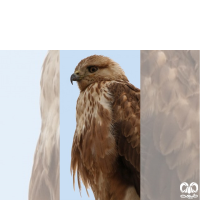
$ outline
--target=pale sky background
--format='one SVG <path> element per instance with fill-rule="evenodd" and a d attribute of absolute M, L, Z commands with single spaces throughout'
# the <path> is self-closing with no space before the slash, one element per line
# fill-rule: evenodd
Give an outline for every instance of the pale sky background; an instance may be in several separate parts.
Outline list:
<path fill-rule="evenodd" d="M 40 80 L 42 65 L 47 52 L 48 51 L 0 51 L 0 199 L 5 200 L 28 200 L 28 195 L 29 181 L 31 176 L 33 160 L 35 149 L 40 132 L 41 123 L 39 99 L 40 95 Z"/>
<path fill-rule="evenodd" d="M 107 56 L 119 63 L 124 70 L 126 75 L 131 83 L 140 89 L 140 51 L 120 51 L 114 50 L 112 51 L 60 51 L 60 135 L 60 163 L 60 179 L 61 183 L 60 194 L 60 200 L 94 200 L 93 192 L 89 189 L 90 198 L 87 195 L 84 187 L 82 183 L 82 197 L 81 199 L 76 178 L 75 192 L 73 189 L 73 182 L 72 177 L 70 173 L 71 149 L 76 123 L 75 114 L 76 116 L 76 102 L 79 95 L 79 90 L 75 81 L 73 86 L 70 82 L 70 77 L 79 61 L 88 56 L 95 54 Z"/>

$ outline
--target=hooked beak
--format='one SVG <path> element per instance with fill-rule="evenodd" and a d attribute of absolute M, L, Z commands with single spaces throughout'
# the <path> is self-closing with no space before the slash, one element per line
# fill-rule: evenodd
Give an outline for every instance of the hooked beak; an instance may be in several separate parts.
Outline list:
<path fill-rule="evenodd" d="M 79 81 L 80 80 L 80 76 L 77 74 L 75 73 L 71 75 L 70 80 L 72 85 L 73 85 L 73 81 Z"/>

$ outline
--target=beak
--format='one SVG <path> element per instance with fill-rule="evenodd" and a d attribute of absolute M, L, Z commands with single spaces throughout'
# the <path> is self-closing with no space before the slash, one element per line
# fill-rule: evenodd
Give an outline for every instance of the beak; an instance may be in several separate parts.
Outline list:
<path fill-rule="evenodd" d="M 72 85 L 73 85 L 73 81 L 77 81 L 80 80 L 80 76 L 74 73 L 74 74 L 71 75 L 70 80 Z"/>

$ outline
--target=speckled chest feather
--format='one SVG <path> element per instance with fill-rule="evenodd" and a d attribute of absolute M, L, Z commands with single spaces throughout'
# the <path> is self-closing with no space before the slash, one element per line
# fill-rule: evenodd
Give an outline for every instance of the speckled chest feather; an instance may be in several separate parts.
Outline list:
<path fill-rule="evenodd" d="M 111 105 L 113 101 L 108 89 L 109 82 L 99 82 L 91 85 L 81 92 L 77 101 L 76 115 L 76 119 L 77 123 L 73 144 L 72 151 L 72 162 L 76 162 L 82 179 L 85 185 L 87 185 L 87 180 L 94 181 L 92 185 L 97 187 L 96 191 L 98 193 L 101 191 L 97 191 L 102 187 L 100 185 L 105 183 L 103 180 L 101 172 L 105 174 L 109 174 L 113 169 L 115 160 L 117 155 L 116 148 L 115 138 L 112 134 L 112 114 Z"/>
<path fill-rule="evenodd" d="M 79 189 L 81 188 L 80 180 L 82 180 L 86 188 L 92 187 L 95 198 L 99 200 L 117 200 L 132 199 L 125 196 L 129 190 L 136 194 L 134 186 L 135 188 L 137 184 L 137 193 L 139 190 L 139 165 L 140 161 L 139 144 L 139 94 L 139 90 L 127 82 L 113 81 L 102 81 L 89 85 L 83 92 L 82 90 L 77 101 L 76 116 L 76 120 L 77 124 L 74 136 L 71 155 L 71 171 L 73 171 L 73 177 L 75 182 L 75 174 L 77 170 Z"/>

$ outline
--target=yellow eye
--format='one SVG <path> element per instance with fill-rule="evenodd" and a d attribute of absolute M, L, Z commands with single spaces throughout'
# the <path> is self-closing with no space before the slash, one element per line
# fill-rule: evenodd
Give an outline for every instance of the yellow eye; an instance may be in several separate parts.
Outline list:
<path fill-rule="evenodd" d="M 92 66 L 88 67 L 89 72 L 92 73 L 96 72 L 98 69 L 99 68 L 95 66 Z"/>

